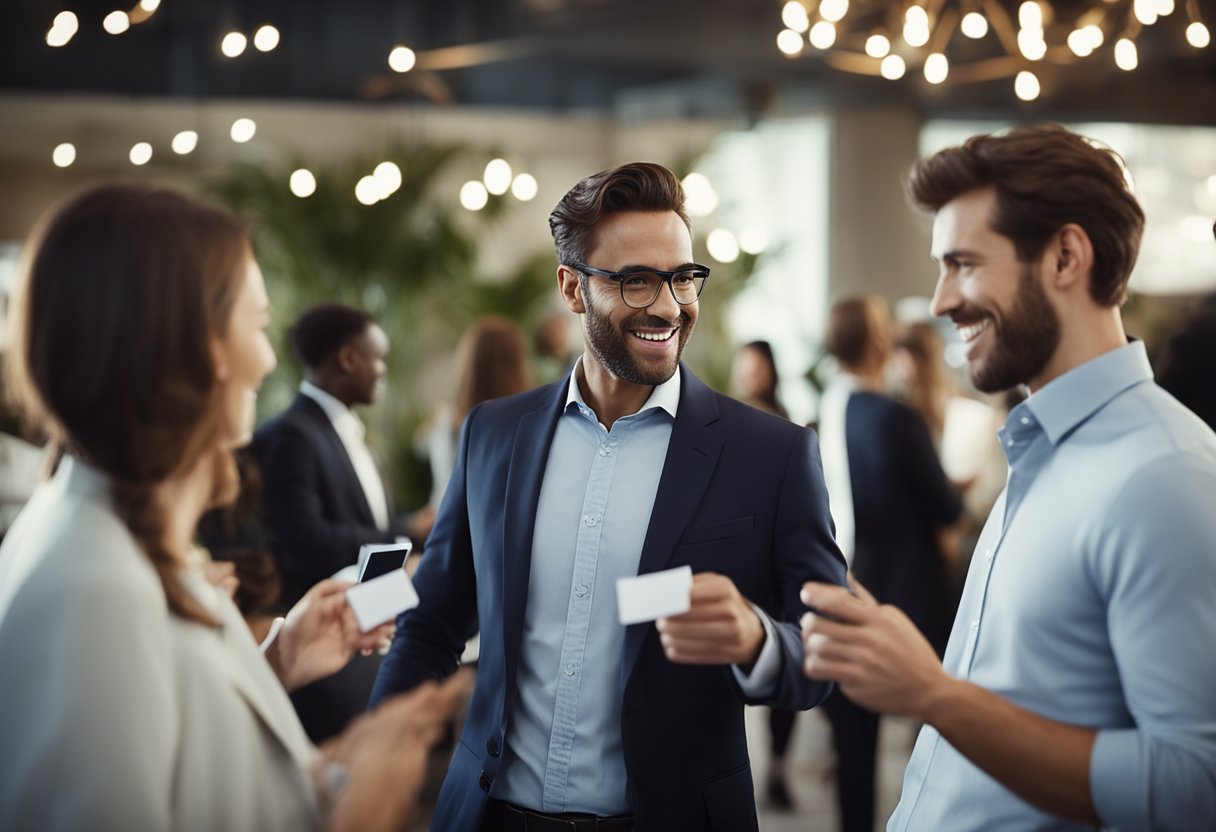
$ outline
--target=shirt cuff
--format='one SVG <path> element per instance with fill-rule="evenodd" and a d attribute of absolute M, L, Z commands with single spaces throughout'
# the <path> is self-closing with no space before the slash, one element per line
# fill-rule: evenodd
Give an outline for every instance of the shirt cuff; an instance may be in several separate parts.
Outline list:
<path fill-rule="evenodd" d="M 1149 829 L 1149 778 L 1144 775 L 1150 770 L 1141 741 L 1140 731 L 1133 729 L 1099 731 L 1095 740 L 1090 759 L 1090 788 L 1094 806 L 1104 825 L 1122 829 Z"/>
<path fill-rule="evenodd" d="M 266 636 L 260 644 L 260 649 L 263 654 L 270 648 L 279 634 L 285 622 L 285 618 L 280 616 L 275 618 Z"/>
<path fill-rule="evenodd" d="M 765 631 L 765 641 L 749 675 L 745 673 L 736 665 L 731 666 L 736 680 L 745 696 L 754 699 L 761 699 L 774 695 L 777 689 L 781 667 L 781 659 L 779 641 L 769 617 L 755 604 L 750 605 L 760 619 Z"/>

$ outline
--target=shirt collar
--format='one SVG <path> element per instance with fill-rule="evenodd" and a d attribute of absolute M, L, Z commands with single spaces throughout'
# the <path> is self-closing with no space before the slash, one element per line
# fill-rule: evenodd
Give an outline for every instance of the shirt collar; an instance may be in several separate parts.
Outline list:
<path fill-rule="evenodd" d="M 1105 353 L 1059 376 L 1028 398 L 1024 404 L 1034 415 L 1052 444 L 1058 443 L 1061 438 L 1116 396 L 1136 384 L 1152 380 L 1153 375 L 1143 341 L 1135 340 L 1128 344 Z"/>
<path fill-rule="evenodd" d="M 666 411 L 674 420 L 679 403 L 681 387 L 681 373 L 678 367 L 676 372 L 665 382 L 654 387 L 650 396 L 636 413 L 641 413 L 649 409 L 657 408 Z M 583 356 L 580 356 L 576 361 L 569 375 L 565 407 L 568 408 L 572 402 L 581 409 L 592 410 L 584 401 L 578 386 L 577 377 L 582 366 Z"/>
<path fill-rule="evenodd" d="M 337 431 L 353 431 L 355 435 L 361 438 L 364 434 L 365 430 L 362 422 L 352 410 L 331 394 L 304 379 L 300 385 L 299 392 L 316 402 L 322 409 Z"/>

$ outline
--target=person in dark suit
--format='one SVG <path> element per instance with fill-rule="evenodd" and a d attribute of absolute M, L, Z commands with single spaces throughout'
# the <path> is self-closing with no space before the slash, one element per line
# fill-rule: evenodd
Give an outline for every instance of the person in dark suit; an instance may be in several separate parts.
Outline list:
<path fill-rule="evenodd" d="M 383 330 L 364 311 L 327 303 L 310 309 L 299 316 L 291 331 L 292 347 L 305 372 L 299 393 L 288 409 L 265 423 L 256 432 L 249 451 L 261 477 L 261 517 L 283 576 L 282 604 L 292 606 L 313 584 L 356 562 L 361 544 L 394 542 L 412 531 L 406 518 L 396 516 L 373 459 L 363 440 L 363 426 L 351 407 L 375 403 L 385 372 L 389 342 Z M 357 656 L 342 672 L 295 692 L 292 700 L 311 739 L 317 743 L 340 732 L 365 707 L 379 664 L 379 655 Z"/>
<path fill-rule="evenodd" d="M 823 700 L 831 689 L 799 680 L 798 593 L 804 574 L 841 584 L 845 568 L 833 538 L 814 433 L 713 392 L 680 363 L 709 270 L 692 262 L 692 240 L 679 179 L 661 165 L 633 163 L 589 177 L 573 187 L 549 216 L 558 256 L 557 280 L 563 303 L 581 318 L 586 349 L 569 376 L 551 385 L 474 408 L 464 422 L 455 467 L 415 582 L 422 604 L 400 617 L 397 636 L 382 666 L 372 701 L 454 671 L 466 639 L 481 626 L 477 689 L 438 800 L 432 828 L 453 832 L 552 828 L 618 830 L 754 830 L 758 826 L 743 720 L 745 702 L 805 710 Z M 694 572 L 688 613 L 625 627 L 617 616 L 616 579 L 681 566 Z"/>
<path fill-rule="evenodd" d="M 831 493 L 834 511 L 850 503 L 853 517 L 852 572 L 882 602 L 901 608 L 942 655 L 955 611 L 947 573 L 947 560 L 938 542 L 942 531 L 961 519 L 962 499 L 942 469 L 928 426 L 916 410 L 882 393 L 885 368 L 892 351 L 892 325 L 885 302 L 875 295 L 843 298 L 832 306 L 825 341 L 826 349 L 838 361 L 842 375 L 831 384 L 832 391 L 848 390 L 842 409 L 825 409 L 821 422 L 826 442 L 844 440 L 844 457 L 835 457 L 825 449 L 825 458 L 841 460 L 847 465 L 847 481 L 830 478 L 828 482 L 848 482 L 850 493 L 838 501 L 836 490 Z M 824 706 L 832 726 L 837 760 L 837 789 L 843 832 L 870 832 L 874 824 L 874 793 L 879 717 L 837 692 Z M 843 414 L 843 426 L 829 424 L 835 414 Z"/>

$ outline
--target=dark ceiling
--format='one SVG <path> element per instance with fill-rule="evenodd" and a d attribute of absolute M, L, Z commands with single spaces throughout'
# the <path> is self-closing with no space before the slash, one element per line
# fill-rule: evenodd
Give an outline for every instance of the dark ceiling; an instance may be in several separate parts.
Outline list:
<path fill-rule="evenodd" d="M 1198 51 L 1184 43 L 1184 5 L 1139 36 L 1140 67 L 1131 73 L 1116 69 L 1108 53 L 1068 67 L 1038 62 L 1044 93 L 1030 105 L 1016 100 L 1009 79 L 932 87 L 915 71 L 896 82 L 829 69 L 815 49 L 791 60 L 778 52 L 774 39 L 781 26 L 781 0 L 348 0 L 164 0 L 150 19 L 115 37 L 101 30 L 104 15 L 135 0 L 4 0 L 0 30 L 0 91 L 99 93 L 197 98 L 230 97 L 422 102 L 569 111 L 631 112 L 689 117 L 743 113 L 755 119 L 780 106 L 900 104 L 914 106 L 929 114 L 1216 124 L 1216 44 Z M 279 48 L 264 54 L 251 48 L 234 60 L 220 55 L 219 40 L 230 28 L 249 33 L 269 21 L 283 33 Z M 56 13 L 68 9 L 78 14 L 80 30 L 66 47 L 50 48 L 44 38 Z M 419 53 L 419 67 L 404 76 L 389 71 L 385 59 L 395 43 L 406 43 Z M 1057 28 L 1047 39 L 1062 37 L 1087 3 L 1056 1 Z M 854 0 L 853 18 L 869 13 L 880 24 L 891 5 Z M 960 60 L 983 45 L 956 37 L 951 44 Z M 1216 0 L 1198 3 L 1208 25 L 1216 29 Z M 1109 8 L 1131 5 L 1123 0 L 1092 0 Z M 1003 3 L 1015 17 L 1017 3 Z"/>

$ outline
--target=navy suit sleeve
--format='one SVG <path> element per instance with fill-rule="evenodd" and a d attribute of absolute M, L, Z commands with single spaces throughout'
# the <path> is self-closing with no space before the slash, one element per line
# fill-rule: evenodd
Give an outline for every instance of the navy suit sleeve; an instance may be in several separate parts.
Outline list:
<path fill-rule="evenodd" d="M 394 542 L 397 530 L 381 531 L 374 526 L 351 522 L 338 522 L 332 519 L 333 511 L 326 511 L 321 499 L 323 479 L 332 476 L 322 465 L 314 443 L 295 425 L 283 424 L 273 435 L 265 437 L 255 450 L 262 475 L 262 505 L 267 524 L 273 536 L 285 574 L 286 586 L 298 593 L 355 561 L 362 543 Z"/>
<path fill-rule="evenodd" d="M 832 683 L 809 680 L 802 672 L 803 649 L 799 621 L 807 609 L 798 596 L 803 584 L 809 580 L 845 585 L 846 566 L 835 540 L 823 476 L 817 438 L 811 430 L 802 430 L 791 451 L 784 477 L 776 517 L 772 557 L 776 580 L 780 590 L 780 609 L 768 610 L 782 648 L 783 665 L 776 692 L 763 703 L 782 709 L 807 709 L 823 701 L 832 690 Z"/>
<path fill-rule="evenodd" d="M 390 649 L 381 664 L 370 702 L 373 707 L 386 696 L 409 690 L 428 679 L 441 679 L 455 671 L 466 642 L 477 630 L 476 583 L 468 508 L 468 474 L 466 470 L 471 429 L 479 410 L 479 406 L 471 411 L 462 428 L 454 467 L 423 556 L 413 579 L 420 601 L 419 606 L 402 614 L 398 620 L 398 629 Z"/>

